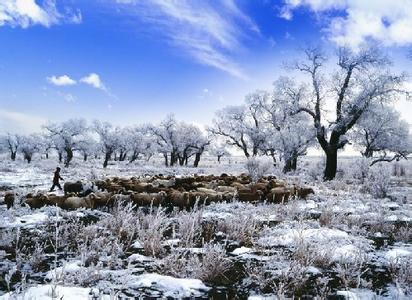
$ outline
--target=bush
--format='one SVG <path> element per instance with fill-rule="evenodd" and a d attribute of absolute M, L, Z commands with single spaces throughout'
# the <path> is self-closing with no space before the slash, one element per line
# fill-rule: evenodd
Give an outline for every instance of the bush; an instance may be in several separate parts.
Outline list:
<path fill-rule="evenodd" d="M 245 166 L 250 177 L 251 177 L 252 181 L 256 182 L 257 181 L 270 171 L 273 166 L 273 163 L 270 158 L 266 157 L 250 157 L 252 158 L 248 158 Z"/>
<path fill-rule="evenodd" d="M 367 181 L 366 182 L 368 191 L 369 189 L 370 194 L 376 198 L 382 198 L 386 197 L 389 189 L 390 181 L 390 169 L 386 168 L 381 165 L 377 165 L 370 169 Z"/>

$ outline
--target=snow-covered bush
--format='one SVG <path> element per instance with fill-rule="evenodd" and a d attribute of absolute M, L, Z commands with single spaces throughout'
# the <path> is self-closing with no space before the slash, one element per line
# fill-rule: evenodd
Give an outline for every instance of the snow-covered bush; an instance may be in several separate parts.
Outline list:
<path fill-rule="evenodd" d="M 348 164 L 347 168 L 345 173 L 347 174 L 349 178 L 347 179 L 356 179 L 360 181 L 362 184 L 368 178 L 370 167 L 370 160 L 366 158 L 362 157 L 355 160 Z"/>
<path fill-rule="evenodd" d="M 142 211 L 139 212 L 139 219 L 138 224 L 137 233 L 139 240 L 143 243 L 143 247 L 145 251 L 146 255 L 150 255 L 154 257 L 161 255 L 164 251 L 162 244 L 164 240 L 164 234 L 170 225 L 170 221 L 163 208 L 155 208 L 151 207 L 150 211 L 147 215 Z"/>
<path fill-rule="evenodd" d="M 390 183 L 390 169 L 386 168 L 382 165 L 378 165 L 371 168 L 366 182 L 367 187 L 372 196 L 376 198 L 382 198 L 386 197 L 389 189 Z"/>
<path fill-rule="evenodd" d="M 173 249 L 171 253 L 165 257 L 159 262 L 158 267 L 160 269 L 161 273 L 167 275 L 179 278 L 196 278 L 199 276 L 200 272 L 201 261 L 197 255 L 189 251 L 184 251 L 180 248 L 176 249 Z"/>
<path fill-rule="evenodd" d="M 178 222 L 178 231 L 181 242 L 183 247 L 192 247 L 199 243 L 201 238 L 202 228 L 202 222 L 203 210 L 196 207 L 192 211 L 188 212 L 184 211 L 180 212 L 176 217 Z"/>
<path fill-rule="evenodd" d="M 244 245 L 249 246 L 252 244 L 253 238 L 257 233 L 259 228 L 257 220 L 254 217 L 252 213 L 244 212 L 232 218 L 227 218 L 218 221 L 217 230 L 226 233 L 227 238 L 241 243 Z"/>
<path fill-rule="evenodd" d="M 252 157 L 247 159 L 245 166 L 247 170 L 248 174 L 254 182 L 258 181 L 258 180 L 270 171 L 273 165 L 273 163 L 270 158 L 266 157 Z"/>
<path fill-rule="evenodd" d="M 233 267 L 233 262 L 227 257 L 225 249 L 222 245 L 209 243 L 205 244 L 203 253 L 201 266 L 200 273 L 198 276 L 198 278 L 206 282 L 218 282 L 218 280 L 225 276 L 225 274 Z"/>

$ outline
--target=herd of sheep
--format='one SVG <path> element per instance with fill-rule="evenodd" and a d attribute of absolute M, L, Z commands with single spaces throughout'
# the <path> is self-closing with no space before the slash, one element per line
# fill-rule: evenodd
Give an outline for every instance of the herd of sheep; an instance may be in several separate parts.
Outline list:
<path fill-rule="evenodd" d="M 118 201 L 131 201 L 137 206 L 173 206 L 185 209 L 193 207 L 196 203 L 207 204 L 214 202 L 229 201 L 235 198 L 241 201 L 250 202 L 267 201 L 273 203 L 283 203 L 291 197 L 305 198 L 308 194 L 313 193 L 313 188 L 294 185 L 288 185 L 285 181 L 277 179 L 273 176 L 264 177 L 256 182 L 252 182 L 251 178 L 245 174 L 234 176 L 222 174 L 218 176 L 213 175 L 201 176 L 197 175 L 185 177 L 162 176 L 162 175 L 125 178 L 117 177 L 94 181 L 89 188 L 85 188 L 86 185 L 81 182 L 65 182 L 64 187 L 64 195 L 59 195 L 48 193 L 27 194 L 23 198 L 24 203 L 32 208 L 38 208 L 48 205 L 56 205 L 65 209 L 112 207 Z M 7 192 L 4 198 L 8 208 L 12 206 L 15 200 L 14 192 Z"/>

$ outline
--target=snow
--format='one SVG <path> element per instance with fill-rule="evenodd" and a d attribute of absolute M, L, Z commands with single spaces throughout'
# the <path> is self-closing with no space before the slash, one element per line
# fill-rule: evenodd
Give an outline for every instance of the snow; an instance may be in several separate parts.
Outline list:
<path fill-rule="evenodd" d="M 49 218 L 48 214 L 44 212 L 36 212 L 34 213 L 17 217 L 12 221 L 9 219 L 2 220 L 0 224 L 0 228 L 13 227 L 33 227 L 38 224 L 46 222 Z"/>
<path fill-rule="evenodd" d="M 232 252 L 233 255 L 240 255 L 252 252 L 253 250 L 251 248 L 245 247 L 239 247 L 241 248 L 237 248 L 234 250 Z"/>
<path fill-rule="evenodd" d="M 129 256 L 128 259 L 129 262 L 142 262 L 150 261 L 154 260 L 150 257 L 145 256 L 140 254 L 133 254 Z"/>
<path fill-rule="evenodd" d="M 63 263 L 63 266 L 49 271 L 48 273 L 47 271 L 46 279 L 51 280 L 54 278 L 61 278 L 61 276 L 65 273 L 72 273 L 76 272 L 80 270 L 85 267 L 80 266 L 82 265 L 82 264 L 80 260 L 77 260 L 66 263 Z"/>
<path fill-rule="evenodd" d="M 91 293 L 99 295 L 98 292 L 89 288 L 74 287 L 60 286 L 56 286 L 55 293 L 56 297 L 52 298 L 53 292 L 53 285 L 38 285 L 29 288 L 21 294 L 8 293 L 4 295 L 0 296 L 0 300 L 31 300 L 54 299 L 66 299 L 87 300 L 91 299 L 90 294 Z M 100 295 L 99 299 L 104 300 L 110 300 L 110 295 Z"/>
<path fill-rule="evenodd" d="M 131 282 L 128 282 L 128 286 L 135 289 L 144 288 L 150 288 L 162 292 L 164 297 L 194 297 L 199 296 L 210 289 L 204 285 L 202 281 L 198 279 L 194 279 L 176 278 L 169 276 L 165 276 L 154 273 L 148 273 L 150 274 L 145 274 L 131 278 Z"/>
<path fill-rule="evenodd" d="M 396 260 L 397 258 L 404 257 L 412 256 L 412 251 L 407 250 L 403 248 L 395 248 L 386 252 L 385 257 L 388 260 Z"/>

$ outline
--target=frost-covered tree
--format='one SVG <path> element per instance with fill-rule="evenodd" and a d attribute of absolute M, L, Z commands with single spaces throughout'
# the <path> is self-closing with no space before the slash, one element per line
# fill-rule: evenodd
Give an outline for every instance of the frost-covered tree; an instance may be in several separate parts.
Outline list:
<path fill-rule="evenodd" d="M 92 129 L 97 133 L 99 137 L 99 141 L 100 149 L 104 154 L 104 158 L 103 167 L 106 168 L 108 164 L 109 160 L 111 160 L 114 153 L 118 147 L 119 139 L 118 131 L 111 124 L 107 122 L 101 122 L 96 120 L 93 123 Z"/>
<path fill-rule="evenodd" d="M 147 132 L 153 136 L 156 140 L 159 152 L 164 156 L 166 166 L 171 166 L 175 165 L 178 161 L 178 154 L 179 148 L 177 132 L 178 123 L 173 115 L 169 115 L 157 125 L 147 125 Z"/>
<path fill-rule="evenodd" d="M 149 160 L 157 151 L 157 147 L 156 138 L 147 133 L 147 128 L 143 126 L 137 126 L 129 129 L 129 133 L 128 148 L 131 154 L 129 160 L 130 163 L 134 161 L 140 157 L 138 156 L 142 156 Z"/>
<path fill-rule="evenodd" d="M 296 63 L 294 67 L 299 71 L 308 76 L 310 89 L 308 96 L 300 100 L 296 112 L 306 113 L 312 118 L 317 140 L 326 156 L 326 166 L 324 172 L 324 180 L 330 180 L 335 177 L 337 168 L 337 156 L 338 150 L 343 148 L 348 142 L 347 133 L 356 125 L 363 114 L 371 104 L 382 102 L 390 102 L 400 95 L 402 85 L 405 79 L 405 75 L 394 75 L 389 70 L 389 60 L 376 48 L 368 48 L 354 52 L 345 48 L 341 48 L 338 53 L 337 70 L 329 76 L 332 80 L 322 74 L 325 66 L 326 57 L 319 48 L 309 48 L 304 51 L 305 60 Z M 334 116 L 327 115 L 324 108 L 327 100 L 333 103 L 334 109 Z"/>
<path fill-rule="evenodd" d="M 373 158 L 372 164 L 382 161 L 392 161 L 396 159 L 405 158 L 412 152 L 411 136 L 410 136 L 408 123 L 400 119 L 400 114 L 389 106 L 378 104 L 370 105 L 368 109 L 359 120 L 352 133 L 353 140 L 360 149 L 363 156 L 369 158 Z"/>
<path fill-rule="evenodd" d="M 225 145 L 214 145 L 208 150 L 209 154 L 216 157 L 219 164 L 220 164 L 221 160 L 221 158 L 225 156 L 229 156 L 230 154 L 228 150 L 226 149 Z"/>
<path fill-rule="evenodd" d="M 79 145 L 87 138 L 86 136 L 88 129 L 87 125 L 86 120 L 82 119 L 70 119 L 60 123 L 50 123 L 44 126 L 48 133 L 50 137 L 54 142 L 56 148 L 59 154 L 59 160 L 61 160 L 61 155 L 63 151 L 66 154 L 65 159 L 65 167 L 68 167 L 74 155 L 75 151 L 79 150 Z"/>
<path fill-rule="evenodd" d="M 31 134 L 33 135 L 21 136 L 20 146 L 19 149 L 20 151 L 23 155 L 24 160 L 26 160 L 29 164 L 32 160 L 32 158 L 34 154 L 40 151 L 41 147 L 41 139 L 40 135 L 36 134 Z"/>
<path fill-rule="evenodd" d="M 8 133 L 8 134 L 2 137 L 1 139 L 1 143 L 2 143 L 4 148 L 5 148 L 9 151 L 11 160 L 15 161 L 17 153 L 19 149 L 21 142 L 22 137 L 21 136 L 16 134 L 12 134 Z"/>
<path fill-rule="evenodd" d="M 226 145 L 233 146 L 241 150 L 246 157 L 256 156 L 261 148 L 265 141 L 265 137 L 261 126 L 259 112 L 260 114 L 260 107 L 241 105 L 239 106 L 228 106 L 216 112 L 216 115 L 213 121 L 213 126 L 208 130 L 214 135 L 224 138 Z"/>

